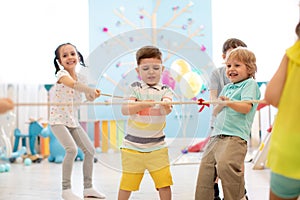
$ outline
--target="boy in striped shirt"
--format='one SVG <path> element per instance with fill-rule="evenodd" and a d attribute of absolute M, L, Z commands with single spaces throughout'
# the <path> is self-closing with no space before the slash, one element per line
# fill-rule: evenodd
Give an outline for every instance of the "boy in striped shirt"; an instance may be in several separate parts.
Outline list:
<path fill-rule="evenodd" d="M 131 84 L 128 95 L 128 104 L 123 104 L 122 109 L 122 114 L 130 116 L 127 123 L 127 131 L 121 148 L 122 162 L 122 176 L 118 198 L 120 200 L 129 199 L 132 191 L 138 190 L 145 171 L 148 170 L 152 178 L 159 193 L 160 199 L 164 200 L 171 199 L 171 189 L 170 187 L 173 183 L 170 171 L 170 166 L 167 146 L 165 140 L 164 129 L 166 121 L 166 117 L 172 110 L 172 104 L 154 105 L 148 102 L 155 101 L 161 101 L 168 102 L 172 101 L 173 94 L 171 90 L 168 86 L 162 85 L 161 80 L 162 72 L 164 68 L 162 64 L 162 54 L 159 49 L 153 46 L 145 46 L 139 49 L 136 54 L 137 66 L 136 70 L 141 80 Z M 140 104 L 130 104 L 130 102 L 145 102 Z"/>

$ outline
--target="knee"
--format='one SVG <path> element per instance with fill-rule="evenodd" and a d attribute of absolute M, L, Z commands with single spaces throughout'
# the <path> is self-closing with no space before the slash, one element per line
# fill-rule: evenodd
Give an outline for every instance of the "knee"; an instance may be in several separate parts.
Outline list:
<path fill-rule="evenodd" d="M 77 155 L 78 149 L 76 146 L 71 146 L 69 147 L 68 147 L 64 150 L 66 150 L 66 154 L 71 155 L 73 155 L 75 157 Z"/>
<path fill-rule="evenodd" d="M 231 171 L 230 167 L 231 168 L 229 163 L 225 161 L 223 162 L 219 162 L 217 166 L 217 173 L 219 177 L 223 177 L 221 176 L 227 174 Z"/>
<path fill-rule="evenodd" d="M 89 149 L 89 154 L 90 152 L 91 156 L 94 156 L 95 154 L 95 147 L 94 149 L 93 147 Z"/>
<path fill-rule="evenodd" d="M 89 156 L 93 157 L 95 154 L 95 147 L 94 149 L 91 145 L 90 147 L 88 147 L 84 149 L 83 148 L 83 152 L 85 156 Z"/>

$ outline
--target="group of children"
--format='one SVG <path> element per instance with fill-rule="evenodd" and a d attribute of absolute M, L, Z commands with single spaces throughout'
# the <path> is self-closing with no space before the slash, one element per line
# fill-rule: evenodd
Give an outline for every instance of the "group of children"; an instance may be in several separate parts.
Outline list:
<path fill-rule="evenodd" d="M 259 100 L 261 95 L 257 84 L 254 79 L 257 69 L 255 55 L 239 40 L 232 38 L 223 45 L 231 44 L 223 51 L 226 66 L 216 75 L 223 80 L 224 84 L 218 79 L 220 86 L 214 88 L 219 90 L 211 93 L 211 98 L 217 98 L 224 103 L 214 105 L 210 137 L 203 154 L 199 170 L 195 195 L 195 200 L 221 199 L 213 194 L 218 178 L 221 179 L 223 192 L 225 200 L 233 200 L 248 199 L 245 194 L 244 161 L 247 150 L 247 145 L 257 104 L 251 102 L 251 100 Z M 145 171 L 149 171 L 161 200 L 172 200 L 171 186 L 173 183 L 167 146 L 165 140 L 164 128 L 166 124 L 166 117 L 172 110 L 172 103 L 173 92 L 169 87 L 161 83 L 161 78 L 164 67 L 162 61 L 162 52 L 155 46 L 145 46 L 137 51 L 136 56 L 137 66 L 136 70 L 141 80 L 132 83 L 126 95 L 126 101 L 122 106 L 122 114 L 129 116 L 125 137 L 121 147 L 122 169 L 122 176 L 119 188 L 118 199 L 122 200 L 129 199 L 132 191 L 138 190 Z M 66 150 L 65 157 L 62 166 L 62 197 L 66 200 L 83 199 L 72 192 L 71 177 L 73 165 L 77 151 L 77 146 L 83 150 L 84 154 L 83 168 L 84 198 L 105 199 L 105 195 L 95 189 L 92 182 L 93 172 L 93 163 L 95 150 L 87 135 L 80 125 L 78 117 L 78 102 L 82 102 L 82 92 L 88 101 L 92 101 L 101 95 L 101 90 L 89 87 L 85 79 L 75 69 L 78 63 L 85 67 L 84 59 L 74 45 L 67 43 L 59 46 L 55 51 L 54 62 L 57 80 L 52 101 L 65 104 L 56 104 L 51 106 L 49 124 L 54 134 Z M 300 144 L 300 128 L 296 125 L 299 116 L 298 112 L 300 108 L 298 87 L 300 68 L 299 52 L 300 44 L 299 39 L 296 44 L 287 50 L 277 72 L 268 84 L 265 95 L 265 102 L 279 108 L 273 128 L 268 164 L 271 169 L 271 178 L 270 199 L 296 199 L 300 194 L 300 161 L 297 151 Z M 13 109 L 14 103 L 8 99 L 0 99 L 0 113 Z M 300 25 L 298 24 L 295 31 L 300 39 Z M 171 102 L 155 105 L 151 102 Z"/>

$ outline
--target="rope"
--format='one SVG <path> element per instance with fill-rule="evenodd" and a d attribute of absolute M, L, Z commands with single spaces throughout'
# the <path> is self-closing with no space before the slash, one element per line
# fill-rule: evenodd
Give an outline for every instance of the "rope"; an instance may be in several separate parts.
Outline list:
<path fill-rule="evenodd" d="M 155 101 L 143 102 L 139 101 L 133 102 L 105 102 L 73 102 L 75 103 L 53 102 L 46 103 L 28 102 L 16 103 L 13 105 L 18 106 L 79 106 L 83 105 L 92 106 L 111 105 L 136 104 L 143 104 L 164 105 L 184 105 L 194 104 L 208 106 L 211 104 L 218 104 L 239 103 L 249 103 L 260 104 L 258 103 L 267 104 L 264 100 L 244 100 L 236 101 L 232 100 L 224 101 L 216 100 L 206 101 L 202 99 L 197 100 L 199 101 L 185 101 L 169 102 Z"/>

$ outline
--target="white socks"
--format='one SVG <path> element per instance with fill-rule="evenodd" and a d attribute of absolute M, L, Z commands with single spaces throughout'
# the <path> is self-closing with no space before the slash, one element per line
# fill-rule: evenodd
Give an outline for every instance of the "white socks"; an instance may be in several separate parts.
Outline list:
<path fill-rule="evenodd" d="M 73 193 L 71 189 L 65 189 L 67 190 L 63 190 L 62 193 L 62 198 L 65 200 L 82 200 L 81 198 Z"/>
<path fill-rule="evenodd" d="M 87 188 L 89 189 L 84 189 L 83 194 L 85 199 L 86 198 L 103 199 L 107 198 L 106 197 L 105 195 L 96 190 L 92 188 Z M 73 193 L 71 189 L 67 189 L 62 191 L 62 198 L 65 200 L 82 200 L 82 198 L 80 198 L 80 197 Z"/>
<path fill-rule="evenodd" d="M 88 189 L 84 189 L 83 196 L 84 194 L 84 198 L 90 198 L 101 199 L 105 199 L 106 197 L 106 196 L 93 188 L 86 188 Z"/>

